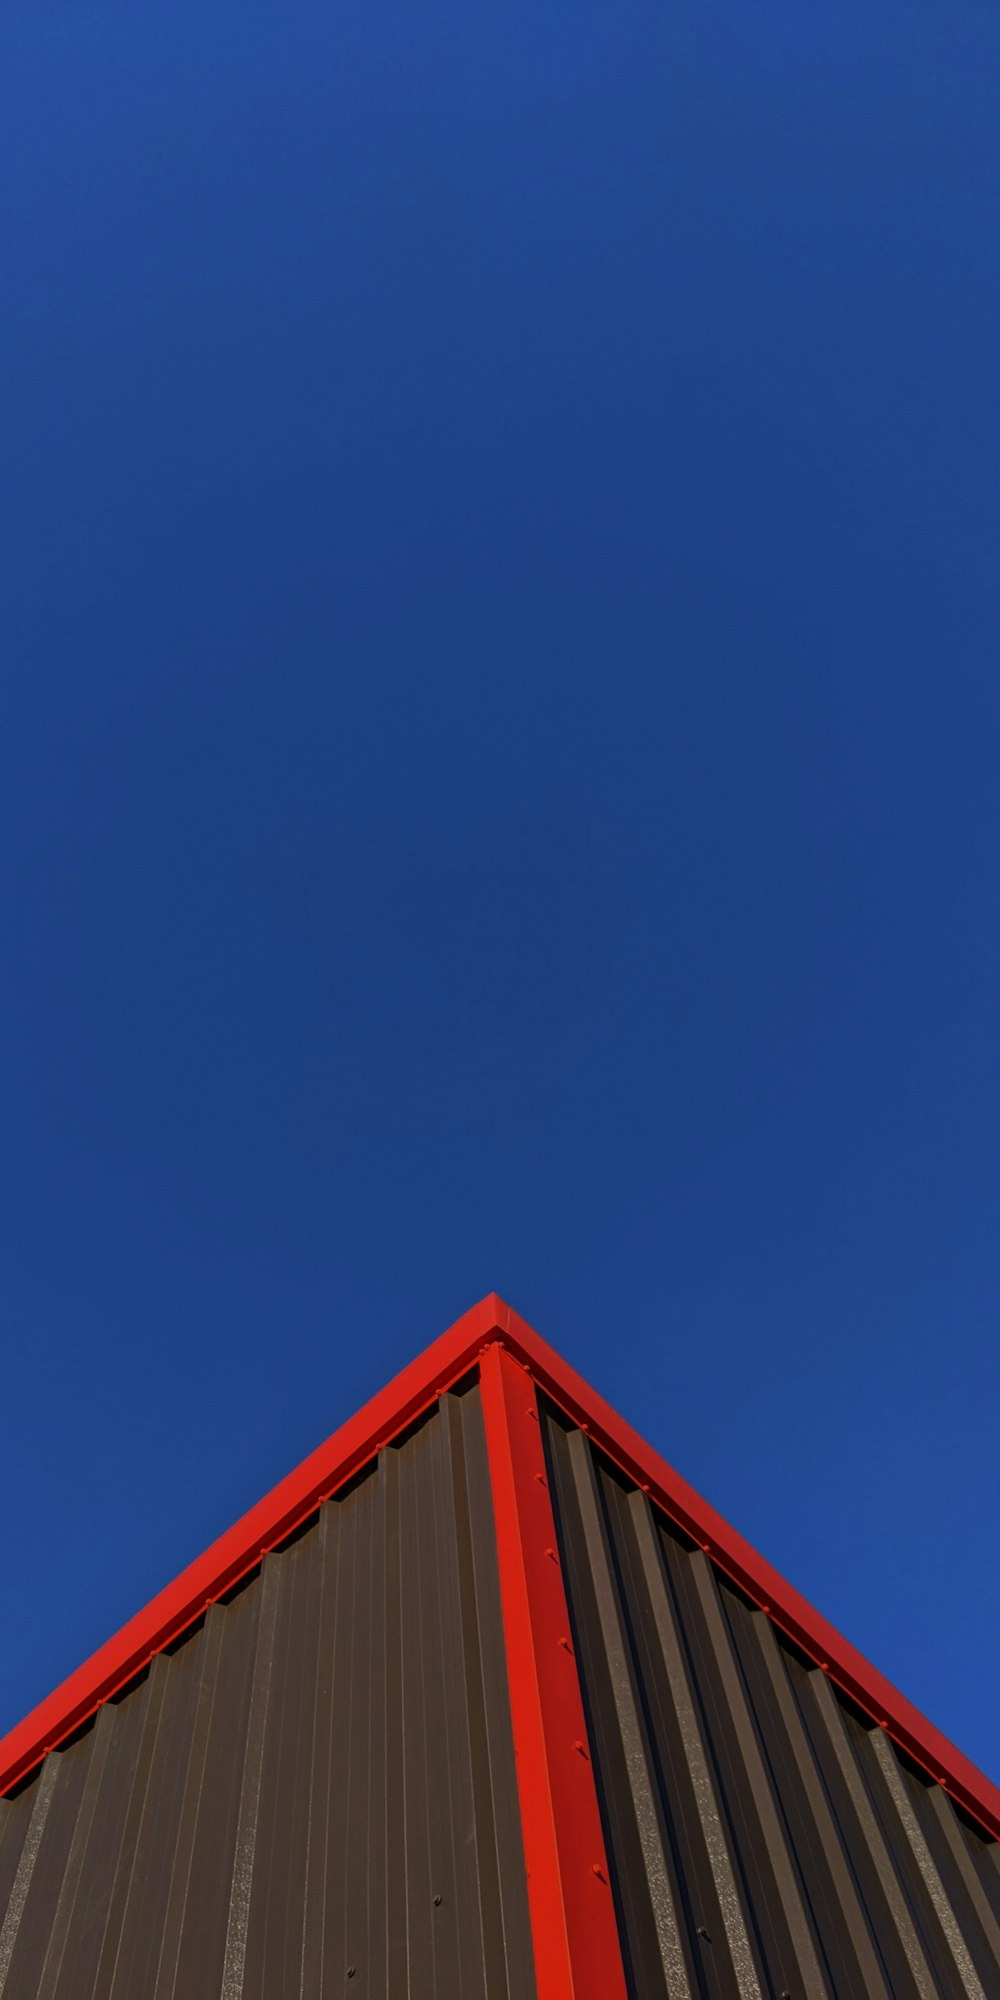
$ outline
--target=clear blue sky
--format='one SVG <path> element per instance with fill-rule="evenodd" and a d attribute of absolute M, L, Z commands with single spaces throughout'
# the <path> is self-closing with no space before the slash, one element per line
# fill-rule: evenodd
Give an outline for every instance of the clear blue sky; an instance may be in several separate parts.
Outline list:
<path fill-rule="evenodd" d="M 968 1752 L 999 1776 L 998 1658 L 1000 547 L 1000 14 L 992 0 L 851 0 L 819 7 L 782 0 L 362 0 L 123 5 L 7 2 L 0 27 L 3 426 L 0 1112 L 3 1364 L 0 1723 L 11 1723 L 373 1390 L 482 1292 L 498 1288 Z"/>

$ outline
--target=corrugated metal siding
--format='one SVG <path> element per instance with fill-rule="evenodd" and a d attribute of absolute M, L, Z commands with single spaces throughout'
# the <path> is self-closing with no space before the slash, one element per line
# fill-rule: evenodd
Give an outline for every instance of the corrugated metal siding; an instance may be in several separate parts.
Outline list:
<path fill-rule="evenodd" d="M 529 2000 L 535 1992 L 503 1646 L 494 1531 L 478 1388 L 452 1394 L 316 1517 L 119 1698 L 101 1708 L 92 1727 L 49 1756 L 18 1796 L 0 1802 L 0 1995 L 6 2000 L 368 2000 Z"/>
<path fill-rule="evenodd" d="M 719 1572 L 707 1555 L 655 1513 L 646 1496 L 603 1459 L 582 1432 L 548 1409 L 544 1426 L 565 1577 L 588 1715 L 630 1992 L 639 1999 L 781 2000 L 996 2000 L 1000 1992 L 1000 1869 L 997 1844 L 966 1822 L 940 1787 L 906 1764 L 884 1731 L 854 1711 L 821 1669 L 805 1661 Z"/>

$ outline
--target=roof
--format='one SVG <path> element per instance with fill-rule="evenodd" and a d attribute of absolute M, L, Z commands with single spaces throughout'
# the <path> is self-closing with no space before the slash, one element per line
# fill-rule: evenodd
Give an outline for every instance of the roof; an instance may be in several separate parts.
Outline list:
<path fill-rule="evenodd" d="M 491 1344 L 503 1346 L 523 1364 L 540 1388 L 711 1557 L 718 1566 L 839 1687 L 995 1837 L 1000 1839 L 1000 1790 L 791 1585 L 500 1296 L 491 1292 L 475 1305 L 217 1540 L 0 1741 L 0 1797 L 13 1788 L 50 1749 L 65 1739 L 298 1526 L 378 1451 L 468 1371 Z"/>
<path fill-rule="evenodd" d="M 816 2000 L 862 1991 L 876 2000 L 982 2000 L 1000 1988 L 1000 1797 L 991 1785 L 496 1295 L 489 1295 L 290 1475 L 10 1733 L 0 1753 L 0 1993 L 49 2000 L 259 2000 L 279 1991 L 429 2000 L 733 2000 L 794 1992 Z"/>

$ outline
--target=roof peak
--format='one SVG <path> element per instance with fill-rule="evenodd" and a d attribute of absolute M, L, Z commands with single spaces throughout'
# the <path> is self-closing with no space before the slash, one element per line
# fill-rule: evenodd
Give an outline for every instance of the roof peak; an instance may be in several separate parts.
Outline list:
<path fill-rule="evenodd" d="M 484 1349 L 500 1343 L 518 1360 L 541 1391 L 650 1497 L 783 1632 L 993 1834 L 1000 1837 L 1000 1792 L 639 1435 L 498 1292 L 487 1293 L 276 1486 L 0 1741 L 0 1797 L 30 1773 L 48 1751 L 64 1740 L 300 1525 L 373 1457 L 475 1368 Z"/>

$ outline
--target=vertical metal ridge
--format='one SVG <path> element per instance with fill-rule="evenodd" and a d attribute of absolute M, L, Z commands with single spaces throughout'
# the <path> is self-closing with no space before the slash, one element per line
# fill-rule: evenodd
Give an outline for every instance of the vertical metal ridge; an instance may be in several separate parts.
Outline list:
<path fill-rule="evenodd" d="M 94 1980 L 94 1990 L 102 2000 L 111 1990 L 140 1829 L 145 1810 L 165 1688 L 163 1655 L 152 1663 L 141 1687 L 134 1691 L 137 1736 L 136 1753 L 123 1803 L 125 1807 L 114 1858 L 114 1870 L 104 1914 L 101 1943 Z"/>
<path fill-rule="evenodd" d="M 443 1404 L 435 1419 L 414 1445 L 425 1455 L 424 1502 L 426 1510 L 421 1554 L 420 1635 L 423 1746 L 428 1768 L 428 1915 L 436 1991 L 447 1995 L 459 1984 L 472 2000 L 483 1993 L 485 1979 L 468 1706 L 465 1683 L 451 1438 Z"/>
<path fill-rule="evenodd" d="M 218 1695 L 222 1645 L 225 1631 L 225 1613 L 217 1606 L 212 1606 L 206 1615 L 199 1661 L 199 1680 L 191 1741 L 189 1746 L 182 1807 L 174 1849 L 170 1880 L 153 1983 L 153 2000 L 175 2000 L 177 1969 L 201 1808 L 213 1716 Z"/>
<path fill-rule="evenodd" d="M 568 1449 L 591 1570 L 598 1613 L 639 1840 L 647 1878 L 659 1952 L 667 1992 L 681 2000 L 693 2000 L 691 1980 L 678 1917 L 645 1740 L 635 1697 L 614 1582 L 609 1565 L 589 1445 L 580 1431 L 569 1434 Z"/>
<path fill-rule="evenodd" d="M 869 1739 L 881 1773 L 927 1889 L 931 1902 L 969 2000 L 987 2000 L 944 1886 L 903 1784 L 893 1750 L 883 1730 L 876 1728 L 870 1734 Z"/>
<path fill-rule="evenodd" d="M 257 1820 L 267 1712 L 273 1659 L 280 1572 L 273 1557 L 265 1557 L 262 1568 L 260 1624 L 257 1635 L 250 1706 L 238 1814 L 220 2000 L 241 2000 L 257 1829 Z"/>
<path fill-rule="evenodd" d="M 715 1886 L 731 1960 L 742 2000 L 762 2000 L 762 1990 L 710 1766 L 702 1738 L 663 1561 L 647 1497 L 636 1489 L 630 1494 L 629 1505 L 635 1539 L 690 1778 L 705 1848 Z"/>
<path fill-rule="evenodd" d="M 996 1962 L 998 1986 L 1000 1986 L 1000 1921 L 986 1893 L 982 1880 L 963 1837 L 953 1806 L 940 1786 L 933 1784 L 927 1787 L 928 1806 L 935 1819 L 984 1935 L 985 1942 Z"/>
<path fill-rule="evenodd" d="M 364 1886 L 370 1979 L 365 1989 L 365 2000 L 387 2000 L 384 1938 L 387 1924 L 388 1892 L 383 1801 L 386 1796 L 386 1723 L 387 1641 L 386 1572 L 387 1549 L 384 1483 L 379 1475 L 372 1483 L 368 1501 L 371 1517 L 367 1603 L 368 1631 L 367 1642 L 371 1669 L 367 1691 L 368 1756 L 365 1804 L 365 1879 Z"/>
<path fill-rule="evenodd" d="M 355 1989 L 365 1995 L 371 1976 L 371 1946 L 364 1851 L 367 1839 L 367 1810 L 370 1747 L 369 1706 L 371 1691 L 371 1658 L 368 1595 L 371 1563 L 372 1509 L 368 1488 L 346 1501 L 352 1512 L 352 1551 L 349 1619 L 342 1629 L 349 1657 L 345 1712 L 350 1724 L 346 1732 L 343 1799 L 332 1803 L 342 1814 L 346 1834 L 341 1865 L 344 1950 L 346 1964 L 354 1966 Z"/>
<path fill-rule="evenodd" d="M 815 1669 L 808 1677 L 808 1686 L 823 1722 L 863 1837 L 874 1863 L 880 1884 L 921 2000 L 938 2000 L 936 1983 L 909 1909 L 903 1889 L 854 1756 L 839 1703 L 823 1671 Z"/>
<path fill-rule="evenodd" d="M 383 1809 L 386 1914 L 383 1961 L 386 1996 L 409 1995 L 409 1945 L 406 1885 L 407 1832 L 406 1763 L 404 1756 L 402 1621 L 402 1550 L 400 1524 L 400 1456 L 398 1448 L 390 1446 L 381 1455 L 379 1474 L 385 1542 L 385 1636 L 384 1729 L 385 1745 Z"/>
<path fill-rule="evenodd" d="M 59 1753 L 51 1753 L 43 1766 L 34 1794 L 31 1814 L 0 1933 L 0 1996 L 6 1992 L 7 1979 L 34 1870 L 50 1810 L 59 1768 L 57 1760 Z"/>
<path fill-rule="evenodd" d="M 423 1597 L 425 1660 L 429 1671 L 425 1686 L 427 1745 L 432 1756 L 437 1745 L 437 1770 L 432 1788 L 431 1901 L 435 1970 L 441 1991 L 449 1992 L 456 1977 L 467 1985 L 471 1997 L 482 1992 L 484 1975 L 482 1935 L 475 1878 L 474 1811 L 471 1788 L 471 1748 L 463 1679 L 451 1669 L 461 1662 L 461 1625 L 455 1569 L 454 1498 L 450 1477 L 449 1432 L 442 1408 L 428 1435 L 428 1492 L 431 1534 L 429 1553 L 434 1588 Z"/>
<path fill-rule="evenodd" d="M 804 1984 L 788 1907 L 787 1860 L 781 1841 L 766 1839 L 766 1810 L 779 1811 L 765 1771 L 763 1784 L 752 1760 L 757 1743 L 755 1718 L 749 1708 L 743 1676 L 731 1652 L 731 1637 L 723 1604 L 710 1596 L 707 1615 L 697 1567 L 687 1547 L 658 1519 L 657 1532 L 678 1615 L 705 1745 L 709 1756 L 735 1868 L 742 1887 L 765 1986 L 781 1992 Z M 713 1600 L 719 1631 L 711 1619 Z M 707 1580 L 714 1585 L 714 1575 L 709 1567 Z"/>
<path fill-rule="evenodd" d="M 330 1781 L 334 1643 L 339 1594 L 339 1567 L 336 1561 L 341 1516 L 334 1502 L 328 1502 L 321 1508 L 317 1531 L 318 1587 L 318 1632 L 316 1676 L 314 1691 L 309 1785 L 306 1802 L 307 1825 L 303 1877 L 303 1918 L 299 1986 L 300 2000 L 323 1992 L 328 1845 L 331 1814 Z"/>
<path fill-rule="evenodd" d="M 845 1930 L 849 1937 L 863 1978 L 866 2000 L 893 2000 L 871 1935 L 867 1915 L 847 1859 L 843 1843 L 809 1745 L 804 1726 L 789 1683 L 781 1648 L 769 1619 L 762 1611 L 751 1613 L 752 1624 L 806 1797 L 811 1818 L 816 1828 L 838 1900 Z"/>
<path fill-rule="evenodd" d="M 98 1713 L 94 1726 L 92 1743 L 82 1795 L 40 1975 L 35 2000 L 51 2000 L 59 1980 L 94 1824 L 95 1816 L 113 1741 L 113 1711 L 106 1708 Z"/>
<path fill-rule="evenodd" d="M 30 1821 L 33 1793 L 38 1780 L 17 1798 L 0 1800 L 0 1936 L 9 1909 L 18 1867 Z"/>
<path fill-rule="evenodd" d="M 427 1573 L 426 1481 L 415 1477 L 414 1453 L 425 1444 L 425 1433 L 419 1432 L 399 1461 L 399 1489 L 402 1733 L 405 1864 L 405 1897 L 408 1979 L 408 1991 L 412 1991 L 412 1967 L 415 1961 L 426 1968 L 426 1991 L 433 1996 L 438 1992 L 432 1909 L 431 1855 L 435 1837 L 426 1708 L 427 1664 L 425 1649 L 425 1589 L 433 1587 L 433 1576 Z"/>
<path fill-rule="evenodd" d="M 125 1700 L 106 1709 L 109 1746 L 104 1778 L 98 1789 L 71 1929 L 55 1986 L 54 2000 L 86 2000 L 95 1994 L 98 1969 L 104 1948 L 122 1841 L 124 1837 L 143 1738 L 149 1689 L 148 1679 Z M 96 1744 L 96 1721 L 94 1731 L 85 1741 L 88 1755 Z"/>
<path fill-rule="evenodd" d="M 306 1798 L 303 1765 L 304 1710 L 308 1707 L 317 1648 L 313 1620 L 315 1601 L 315 1528 L 309 1528 L 293 1543 L 273 1556 L 278 1572 L 274 1649 L 264 1728 L 256 1832 L 242 1989 L 243 2000 L 257 2000 L 273 1992 L 288 1993 L 293 1967 L 301 1960 L 302 1874 Z"/>
<path fill-rule="evenodd" d="M 355 1727 L 356 1635 L 359 1525 L 358 1496 L 353 1492 L 334 1502 L 338 1512 L 336 1607 L 332 1634 L 329 1751 L 327 1809 L 329 1816 L 326 1856 L 323 1944 L 323 1993 L 341 1991 L 350 1965 L 364 1979 L 368 1970 L 364 1953 L 357 1955 L 358 1940 L 354 1933 L 348 1887 L 348 1855 L 352 1832 L 349 1810 L 352 1741 Z"/>
<path fill-rule="evenodd" d="M 17 1796 L 0 1799 L 0 1927 L 2 1927 L 2 1915 L 9 1903 L 20 1855 L 30 1820 L 34 1792 L 38 1779 L 37 1775 Z"/>
<path fill-rule="evenodd" d="M 155 1941 L 163 1919 L 177 1826 L 182 1804 L 182 1789 L 190 1733 L 193 1725 L 197 1661 L 203 1637 L 199 1632 L 177 1656 L 157 1655 L 149 1674 L 158 1694 L 140 1809 L 134 1825 L 134 1844 L 117 1913 L 118 1928 L 107 2000 L 131 2000 L 134 1994 L 148 1990 L 150 1977 L 155 1974 Z"/>
<path fill-rule="evenodd" d="M 253 1676 L 263 1594 L 264 1572 L 259 1569 L 255 1577 L 233 1598 L 218 1605 L 223 1631 L 217 1691 L 208 1743 L 200 1807 L 195 1828 L 195 1842 L 181 1932 L 175 1980 L 176 2000 L 219 2000 L 225 1958 Z"/>
<path fill-rule="evenodd" d="M 682 1731 L 682 1720 L 675 1703 L 636 1531 L 634 1489 L 594 1454 L 594 1465 L 604 1525 L 644 1722 L 674 1882 L 678 1912 L 684 1924 L 696 1988 L 705 2000 L 741 2000 L 739 1974 L 732 1955 Z M 627 1780 L 603 1726 L 596 1745 L 609 1812 L 621 1819 L 614 1794 L 628 1791 Z M 620 1897 L 620 1920 L 634 1929 L 642 1903 L 631 1889 Z M 656 1548 L 675 1628 L 680 1635 L 679 1611 L 672 1582 Z M 746 1900 L 743 1909 L 750 1940 L 751 1976 L 762 1981 L 762 1962 L 755 1958 L 755 1939 Z M 647 1990 L 639 1968 L 649 1957 L 638 1931 L 635 1937 L 637 1991 Z M 721 1832 L 740 1892 L 743 1885 L 723 1813 Z M 642 1866 L 636 1856 L 630 1870 L 638 1877 Z M 592 1644 L 585 1655 L 589 1666 L 594 1660 Z M 596 1622 L 596 1610 L 587 1609 L 586 1618 Z M 703 1729 L 701 1741 L 711 1764 Z M 622 1851 L 622 1870 L 629 1866 Z M 579 1582 L 579 1566 L 572 1573 Z"/>
<path fill-rule="evenodd" d="M 829 2000 L 829 1988 L 819 1960 L 796 1871 L 758 1741 L 754 1723 L 718 1595 L 713 1568 L 700 1550 L 693 1550 L 688 1559 L 720 1676 L 726 1702 L 735 1726 L 756 1815 L 798 1962 L 798 1976 L 810 2000 Z"/>

